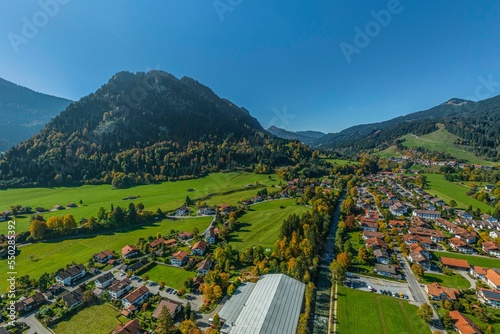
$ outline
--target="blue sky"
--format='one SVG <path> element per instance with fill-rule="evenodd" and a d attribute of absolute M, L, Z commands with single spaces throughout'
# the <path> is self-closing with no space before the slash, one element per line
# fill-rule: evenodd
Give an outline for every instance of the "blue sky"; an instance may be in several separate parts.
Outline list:
<path fill-rule="evenodd" d="M 118 71 L 142 71 L 159 68 L 180 77 L 190 76 L 210 87 L 218 94 L 249 110 L 266 128 L 272 124 L 291 130 L 313 129 L 328 132 L 336 132 L 352 125 L 380 121 L 437 105 L 453 97 L 480 99 L 500 94 L 500 1 L 413 1 L 409 0 L 363 1 L 315 0 L 310 1 L 218 0 L 194 1 L 190 0 L 148 1 L 113 0 L 101 1 L 50 0 L 30 1 L 0 0 L 0 77 L 39 91 L 76 100 L 96 90 Z M 351 54 L 346 58 L 341 46 L 349 45 Z M 28 25 L 37 23 L 36 31 L 30 30 Z M 356 31 L 367 34 L 364 39 Z"/>

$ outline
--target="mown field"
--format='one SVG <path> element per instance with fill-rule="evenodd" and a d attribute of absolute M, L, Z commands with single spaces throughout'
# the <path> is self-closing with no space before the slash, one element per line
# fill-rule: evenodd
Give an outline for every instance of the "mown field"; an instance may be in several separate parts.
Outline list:
<path fill-rule="evenodd" d="M 337 330 L 338 334 L 364 334 L 368 333 L 373 334 L 393 334 L 391 333 L 405 334 L 416 333 L 414 334 L 431 333 L 428 325 L 417 316 L 416 312 L 418 308 L 405 301 L 391 297 L 373 293 L 350 289 L 343 286 L 339 286 L 338 297 L 337 317 L 338 321 Z"/>
<path fill-rule="evenodd" d="M 500 268 L 500 259 L 496 258 L 492 258 L 480 256 L 469 255 L 454 253 L 444 252 L 440 252 L 436 251 L 431 253 L 437 257 L 445 257 L 459 259 L 463 259 L 467 260 L 470 266 L 480 266 L 488 268 Z M 438 258 L 432 259 L 438 261 Z"/>
<path fill-rule="evenodd" d="M 292 199 L 281 199 L 252 205 L 249 212 L 245 213 L 240 219 L 240 225 L 239 230 L 231 234 L 229 241 L 233 248 L 239 250 L 244 250 L 250 247 L 259 246 L 272 249 L 279 235 L 283 220 L 292 214 L 300 214 L 309 210 L 307 207 L 297 205 Z"/>
<path fill-rule="evenodd" d="M 57 324 L 52 330 L 57 334 L 65 334 L 69 333 L 74 334 L 105 333 L 111 333 L 117 325 L 121 323 L 117 317 L 119 314 L 110 304 L 102 304 L 85 308 L 68 319 Z"/>
<path fill-rule="evenodd" d="M 332 159 L 326 158 L 324 160 L 334 165 L 338 165 L 353 164 L 359 164 L 359 162 L 342 159 Z"/>
<path fill-rule="evenodd" d="M 458 208 L 466 209 L 470 205 L 472 205 L 473 209 L 480 208 L 483 213 L 489 210 L 494 210 L 494 208 L 486 204 L 471 197 L 466 194 L 468 190 L 466 187 L 457 184 L 446 180 L 443 175 L 437 174 L 425 174 L 429 189 L 424 190 L 434 196 L 441 198 L 449 204 L 452 199 L 456 201 Z"/>
<path fill-rule="evenodd" d="M 72 262 L 81 263 L 86 263 L 94 253 L 102 251 L 106 249 L 114 250 L 119 253 L 126 244 L 136 244 L 138 239 L 142 237 L 154 236 L 158 233 L 165 235 L 171 231 L 169 230 L 192 231 L 195 226 L 201 231 L 205 230 L 211 222 L 212 217 L 201 217 L 197 218 L 190 218 L 175 220 L 177 221 L 165 220 L 151 225 L 138 227 L 116 232 L 112 232 L 97 236 L 66 240 L 62 241 L 44 242 L 27 245 L 19 248 L 20 253 L 16 259 L 16 265 L 18 276 L 30 274 L 30 278 L 38 279 L 42 274 L 54 272 Z M 0 291 L 4 291 L 7 285 L 6 278 L 6 269 L 0 273 Z M 7 260 L 0 260 L 0 267 L 7 268 Z"/>
<path fill-rule="evenodd" d="M 109 185 L 88 185 L 76 187 L 33 188 L 0 190 L 0 211 L 6 210 L 15 205 L 42 207 L 50 210 L 56 205 L 65 206 L 69 203 L 75 203 L 80 207 L 43 214 L 45 218 L 55 215 L 73 214 L 78 221 L 85 217 L 96 216 L 100 207 L 110 210 L 111 205 L 127 207 L 130 201 L 122 199 L 131 196 L 141 196 L 131 201 L 136 204 L 141 202 L 145 205 L 145 209 L 155 211 L 160 208 L 164 211 L 174 210 L 184 204 L 187 195 L 193 200 L 211 195 L 208 201 L 211 204 L 218 204 L 226 201 L 230 204 L 234 204 L 241 198 L 255 196 L 257 189 L 246 186 L 257 181 L 266 186 L 277 185 L 283 181 L 276 175 L 266 175 L 242 172 L 233 172 L 231 173 L 215 173 L 199 179 L 140 186 L 126 189 L 114 189 Z M 29 230 L 29 217 L 16 217 L 17 227 L 17 232 Z M 7 223 L 3 221 L 0 225 L 0 233 L 7 233 Z M 228 196 L 223 194 L 228 192 L 234 192 Z M 84 205 L 78 204 L 81 199 Z"/>
<path fill-rule="evenodd" d="M 455 288 L 460 289 L 466 289 L 470 288 L 470 282 L 460 275 L 456 274 L 451 275 L 439 274 L 431 274 L 425 273 L 423 280 L 420 281 L 425 284 L 428 284 L 436 282 L 443 286 Z"/>
<path fill-rule="evenodd" d="M 150 270 L 142 274 L 141 277 L 148 275 L 150 280 L 158 283 L 161 281 L 165 282 L 166 286 L 171 287 L 175 289 L 179 289 L 183 286 L 183 282 L 188 278 L 192 279 L 195 275 L 195 272 L 191 271 L 187 271 L 181 268 L 177 268 L 168 266 L 160 265 L 156 265 Z"/>

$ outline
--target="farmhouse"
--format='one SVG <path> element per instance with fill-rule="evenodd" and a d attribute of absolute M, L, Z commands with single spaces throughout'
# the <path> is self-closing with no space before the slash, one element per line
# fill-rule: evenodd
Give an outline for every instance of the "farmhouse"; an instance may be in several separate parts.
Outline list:
<path fill-rule="evenodd" d="M 220 333 L 242 334 L 249 333 L 284 334 L 295 334 L 297 330 L 298 322 L 300 314 L 303 304 L 305 285 L 301 282 L 282 274 L 271 274 L 263 276 L 257 283 L 246 283 L 241 285 L 236 292 L 224 305 L 219 314 L 224 323 Z"/>
<path fill-rule="evenodd" d="M 75 266 L 70 267 L 67 269 L 58 273 L 56 277 L 56 281 L 61 284 L 66 285 L 70 285 L 75 281 L 81 278 L 86 275 L 86 270 L 85 266 L 82 265 L 84 264 L 80 264 Z"/>
<path fill-rule="evenodd" d="M 181 303 L 172 300 L 166 299 L 163 300 L 161 300 L 159 304 L 153 313 L 152 316 L 154 319 L 158 319 L 160 316 L 161 312 L 164 307 L 167 308 L 167 309 L 172 317 L 173 318 L 175 318 L 175 315 L 179 313 L 181 311 L 182 305 Z"/>
<path fill-rule="evenodd" d="M 457 259 L 445 257 L 441 257 L 440 260 L 443 266 L 445 266 L 451 269 L 463 270 L 467 270 L 467 272 L 470 268 L 470 265 L 469 265 L 467 260 Z"/>
<path fill-rule="evenodd" d="M 174 265 L 180 267 L 184 266 L 186 263 L 188 258 L 188 254 L 186 251 L 182 250 L 173 254 L 170 261 L 172 265 Z"/>
<path fill-rule="evenodd" d="M 104 263 L 111 259 L 113 256 L 113 252 L 108 249 L 109 250 L 105 250 L 99 253 L 95 253 L 93 256 L 94 261 L 98 262 L 99 263 Z"/>

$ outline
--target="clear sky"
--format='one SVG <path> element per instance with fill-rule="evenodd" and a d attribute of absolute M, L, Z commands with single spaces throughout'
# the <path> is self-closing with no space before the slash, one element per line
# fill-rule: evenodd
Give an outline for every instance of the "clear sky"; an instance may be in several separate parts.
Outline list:
<path fill-rule="evenodd" d="M 286 0 L 155 0 L 145 1 L 117 0 L 52 0 L 30 1 L 0 0 L 0 77 L 35 90 L 75 100 L 96 90 L 118 71 L 142 71 L 159 68 L 178 77 L 190 76 L 210 87 L 218 94 L 249 110 L 266 128 L 272 124 L 291 130 L 313 129 L 328 132 L 336 132 L 352 125 L 379 121 L 432 107 L 453 97 L 480 99 L 500 94 L 500 1 L 430 0 L 369 0 L 349 1 L 327 0 L 294 1 Z"/>

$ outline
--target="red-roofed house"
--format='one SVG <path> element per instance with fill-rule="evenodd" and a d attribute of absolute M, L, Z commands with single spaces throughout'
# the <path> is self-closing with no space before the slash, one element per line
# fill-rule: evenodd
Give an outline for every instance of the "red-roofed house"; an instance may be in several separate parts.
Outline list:
<path fill-rule="evenodd" d="M 482 334 L 482 332 L 478 326 L 470 319 L 463 315 L 458 311 L 454 310 L 449 312 L 451 318 L 454 324 L 455 329 L 461 334 Z"/>
<path fill-rule="evenodd" d="M 500 290 L 500 274 L 494 270 L 492 269 L 488 269 L 486 275 L 485 274 L 486 281 L 492 288 L 496 290 Z"/>
<path fill-rule="evenodd" d="M 126 246 L 122 248 L 121 253 L 124 258 L 129 258 L 135 256 L 139 253 L 139 251 L 135 246 L 131 245 L 126 245 Z"/>
<path fill-rule="evenodd" d="M 205 241 L 201 240 L 197 242 L 191 247 L 191 253 L 194 255 L 200 255 L 200 256 L 204 254 L 207 248 L 207 245 Z"/>
<path fill-rule="evenodd" d="M 178 266 L 181 267 L 185 265 L 187 261 L 188 257 L 188 253 L 186 251 L 182 250 L 173 254 L 170 261 L 172 265 Z"/>
<path fill-rule="evenodd" d="M 459 290 L 453 288 L 445 287 L 442 286 L 435 282 L 434 283 L 428 284 L 424 287 L 426 292 L 432 300 L 448 300 L 453 301 L 457 300 L 460 295 Z"/>
<path fill-rule="evenodd" d="M 450 267 L 448 268 L 462 270 L 467 270 L 467 272 L 470 268 L 470 265 L 469 265 L 467 260 L 450 258 L 446 257 L 441 257 L 440 260 L 443 266 Z"/>

